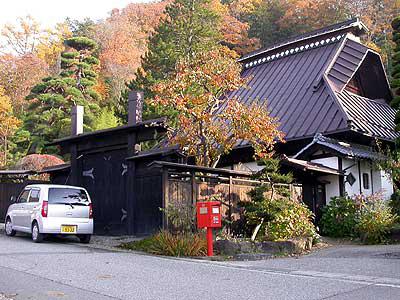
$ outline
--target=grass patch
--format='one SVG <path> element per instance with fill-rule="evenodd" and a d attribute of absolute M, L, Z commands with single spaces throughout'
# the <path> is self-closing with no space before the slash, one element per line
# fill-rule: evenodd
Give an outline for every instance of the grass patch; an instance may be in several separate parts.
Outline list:
<path fill-rule="evenodd" d="M 134 241 L 125 243 L 123 243 L 117 247 L 127 250 L 131 250 L 148 252 L 147 250 L 151 248 L 153 244 L 153 237 L 149 237 L 141 240 Z"/>
<path fill-rule="evenodd" d="M 121 244 L 119 247 L 123 249 L 142 251 L 153 254 L 169 256 L 183 257 L 184 256 L 205 256 L 207 251 L 207 243 L 204 234 L 181 234 L 173 234 L 167 231 L 162 231 L 146 239 Z"/>

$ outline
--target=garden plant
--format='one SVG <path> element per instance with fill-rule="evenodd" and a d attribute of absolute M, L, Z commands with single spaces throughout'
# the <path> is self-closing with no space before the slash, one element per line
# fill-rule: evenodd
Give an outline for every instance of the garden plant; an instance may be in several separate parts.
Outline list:
<path fill-rule="evenodd" d="M 398 219 L 397 214 L 393 212 L 388 202 L 383 199 L 382 193 L 377 193 L 367 196 L 361 195 L 338 197 L 333 198 L 323 211 L 323 215 L 320 223 L 322 234 L 333 237 L 341 237 L 360 238 L 363 243 L 370 244 L 376 244 L 388 241 L 388 235 Z"/>

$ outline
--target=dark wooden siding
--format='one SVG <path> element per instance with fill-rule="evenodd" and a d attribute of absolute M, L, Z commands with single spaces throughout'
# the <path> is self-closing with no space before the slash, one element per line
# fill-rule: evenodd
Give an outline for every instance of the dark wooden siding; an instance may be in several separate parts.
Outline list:
<path fill-rule="evenodd" d="M 11 202 L 10 200 L 11 196 L 17 197 L 25 186 L 30 185 L 28 184 L 49 183 L 47 182 L 35 180 L 23 180 L 25 181 L 13 182 L 0 182 L 0 222 L 4 222 L 4 218 L 7 212 L 7 210 Z"/>
<path fill-rule="evenodd" d="M 124 165 L 126 154 L 126 150 L 118 150 L 84 154 L 82 162 L 82 173 L 80 177 L 81 185 L 87 189 L 92 199 L 94 212 L 95 226 L 95 231 L 98 233 L 124 234 L 126 230 L 126 218 L 123 217 L 126 210 L 126 173 Z"/>
<path fill-rule="evenodd" d="M 136 179 L 135 191 L 137 198 L 137 206 L 135 210 L 135 230 L 137 235 L 145 235 L 153 233 L 160 229 L 162 225 L 162 213 L 160 209 L 162 206 L 162 177 L 160 173 L 148 176 L 137 176 Z"/>

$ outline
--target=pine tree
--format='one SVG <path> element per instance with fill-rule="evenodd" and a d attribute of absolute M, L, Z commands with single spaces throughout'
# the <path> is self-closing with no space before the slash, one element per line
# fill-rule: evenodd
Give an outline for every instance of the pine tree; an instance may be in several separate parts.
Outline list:
<path fill-rule="evenodd" d="M 391 103 L 392 107 L 398 110 L 395 121 L 396 125 L 396 130 L 400 132 L 400 16 L 399 16 L 392 21 L 393 35 L 393 41 L 396 45 L 394 51 L 392 59 L 392 86 L 393 90 L 394 98 Z"/>
<path fill-rule="evenodd" d="M 89 131 L 93 129 L 94 122 L 99 110 L 99 105 L 100 97 L 93 87 L 97 84 L 97 67 L 100 61 L 92 54 L 97 48 L 97 43 L 87 37 L 74 37 L 64 41 L 68 51 L 61 54 L 61 71 L 58 76 L 45 78 L 33 88 L 27 98 L 29 105 L 27 114 L 24 120 L 24 129 L 28 130 L 31 134 L 31 141 L 36 153 L 40 151 L 45 144 L 53 140 L 70 134 L 70 128 L 71 108 L 75 105 L 83 105 L 85 110 L 84 118 L 85 130 Z"/>
<path fill-rule="evenodd" d="M 144 118 L 156 117 L 161 112 L 156 109 L 149 107 L 146 100 L 154 97 L 150 89 L 156 82 L 166 79 L 171 72 L 174 71 L 177 61 L 184 58 L 186 59 L 194 57 L 197 53 L 209 50 L 215 46 L 220 40 L 219 26 L 218 26 L 220 19 L 218 14 L 211 8 L 209 0 L 176 0 L 166 8 L 164 20 L 160 22 L 153 35 L 149 40 L 148 51 L 142 59 L 142 65 L 136 73 L 135 79 L 128 85 L 129 89 L 143 90 L 145 94 Z M 123 108 L 127 105 L 124 103 L 119 106 Z M 128 95 L 125 95 L 124 100 L 125 102 Z"/>

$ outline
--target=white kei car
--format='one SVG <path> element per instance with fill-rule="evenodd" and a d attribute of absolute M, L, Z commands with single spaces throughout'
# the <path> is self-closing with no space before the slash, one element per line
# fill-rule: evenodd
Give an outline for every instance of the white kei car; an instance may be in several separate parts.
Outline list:
<path fill-rule="evenodd" d="M 31 233 L 33 242 L 41 242 L 45 235 L 77 235 L 81 242 L 85 243 L 89 243 L 93 230 L 93 212 L 92 203 L 88 193 L 84 188 L 73 186 L 46 184 L 27 185 L 16 199 L 12 199 L 14 203 L 9 206 L 5 220 L 5 232 L 7 236 L 13 236 L 18 232 Z"/>

